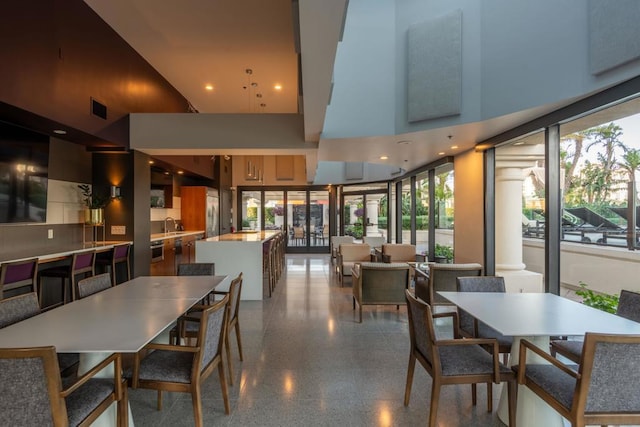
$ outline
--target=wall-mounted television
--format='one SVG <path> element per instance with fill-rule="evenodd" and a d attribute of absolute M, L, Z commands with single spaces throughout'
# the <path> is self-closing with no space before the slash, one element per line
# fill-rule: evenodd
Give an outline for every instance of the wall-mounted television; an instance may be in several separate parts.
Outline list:
<path fill-rule="evenodd" d="M 49 146 L 49 140 L 48 136 L 24 129 L 4 122 L 0 122 L 0 223 L 42 223 L 46 221 Z"/>

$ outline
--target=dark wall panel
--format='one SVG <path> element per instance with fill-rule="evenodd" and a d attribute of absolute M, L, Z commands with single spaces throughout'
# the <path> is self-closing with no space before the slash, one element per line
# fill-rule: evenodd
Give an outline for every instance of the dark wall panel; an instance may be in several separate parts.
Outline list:
<path fill-rule="evenodd" d="M 188 101 L 123 40 L 82 0 L 30 0 L 3 4 L 3 11 L 0 15 L 0 54 L 4 60 L 0 71 L 0 101 L 123 146 L 128 146 L 128 125 L 127 114 L 134 112 L 188 112 Z M 107 120 L 91 115 L 91 98 L 95 98 L 107 107 Z"/>

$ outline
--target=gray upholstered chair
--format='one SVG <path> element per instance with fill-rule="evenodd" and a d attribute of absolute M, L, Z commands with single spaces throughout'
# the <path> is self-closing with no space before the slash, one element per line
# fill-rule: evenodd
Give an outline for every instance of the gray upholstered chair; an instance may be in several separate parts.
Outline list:
<path fill-rule="evenodd" d="M 128 426 L 127 388 L 121 377 L 121 359 L 119 354 L 113 354 L 71 383 L 62 383 L 54 346 L 45 347 L 12 349 L 6 348 L 0 349 L 0 426 L 90 426 L 113 402 L 117 402 L 117 426 Z M 97 373 L 112 363 L 114 364 L 114 378 L 94 378 Z"/>
<path fill-rule="evenodd" d="M 78 289 L 78 299 L 81 299 L 96 293 L 100 292 L 109 288 L 112 286 L 111 278 L 109 273 L 104 273 L 102 274 L 86 278 L 79 281 L 77 285 Z"/>
<path fill-rule="evenodd" d="M 417 255 L 416 250 L 416 246 L 411 244 L 383 244 L 381 248 L 382 260 L 384 262 L 420 262 L 424 261 L 424 256 Z"/>
<path fill-rule="evenodd" d="M 640 382 L 640 370 L 637 365 L 640 358 L 640 335 L 611 335 L 586 333 L 583 349 L 578 366 L 568 366 L 526 340 L 522 340 L 519 351 L 519 363 L 517 367 L 518 383 L 526 386 L 546 402 L 573 426 L 598 425 L 640 425 L 640 394 L 637 389 Z M 527 357 L 530 351 L 547 363 L 541 364 L 527 364 Z"/>
<path fill-rule="evenodd" d="M 494 338 L 498 340 L 500 354 L 503 354 L 503 363 L 507 365 L 508 356 L 511 351 L 511 347 L 513 342 L 513 338 L 505 336 L 476 319 L 464 310 L 458 309 L 460 331 L 461 335 L 466 337 L 489 338 Z M 458 292 L 496 292 L 503 293 L 506 291 L 504 278 L 499 276 L 464 276 L 456 278 Z"/>
<path fill-rule="evenodd" d="M 457 332 L 457 313 L 453 312 L 433 314 L 430 306 L 415 297 L 407 290 L 405 294 L 407 303 L 411 348 L 405 390 L 404 403 L 407 407 L 409 403 L 416 359 L 432 378 L 431 399 L 429 417 L 429 427 L 435 427 L 441 386 L 449 384 L 468 384 L 487 383 L 488 412 L 492 412 L 492 382 L 499 383 L 504 381 L 508 382 L 509 425 L 515 426 L 515 401 L 516 395 L 515 376 L 512 370 L 498 361 L 498 342 L 493 339 L 467 338 L 459 339 Z M 433 318 L 452 317 L 454 325 L 453 332 L 454 339 L 436 339 Z M 491 344 L 494 348 L 493 354 L 489 354 L 481 346 Z M 474 395 L 473 404 L 477 403 Z"/>
<path fill-rule="evenodd" d="M 215 263 L 183 263 L 178 265 L 177 274 L 179 276 L 215 276 Z M 209 294 L 202 302 L 204 304 L 210 304 L 213 300 Z"/>
<path fill-rule="evenodd" d="M 363 263 L 356 263 L 353 269 L 353 307 L 354 311 L 357 302 L 359 309 L 359 322 L 362 323 L 362 305 L 399 305 L 405 303 L 405 298 L 404 291 L 409 288 L 410 280 L 410 268 L 408 264 L 404 263 L 391 263 L 365 262 Z"/>
<path fill-rule="evenodd" d="M 439 291 L 457 291 L 457 277 L 466 276 L 478 276 L 482 275 L 482 266 L 477 263 L 455 264 L 445 264 L 435 263 L 429 265 L 429 281 L 416 281 L 415 286 L 415 295 L 432 306 L 439 305 L 451 305 L 451 303 L 436 293 Z"/>
<path fill-rule="evenodd" d="M 6 327 L 39 314 L 41 311 L 38 301 L 37 295 L 33 292 L 1 300 L 0 301 L 0 328 Z M 65 377 L 75 374 L 79 361 L 79 355 L 76 353 L 58 353 L 58 363 L 61 375 Z"/>
<path fill-rule="evenodd" d="M 239 276 L 232 280 L 228 292 L 214 291 L 213 295 L 229 295 L 229 310 L 226 339 L 225 343 L 229 373 L 230 386 L 234 384 L 233 375 L 233 368 L 230 350 L 229 338 L 232 329 L 235 329 L 240 361 L 243 361 L 242 345 L 241 340 L 239 320 L 239 309 L 243 277 L 241 272 Z M 191 310 L 188 314 L 181 316 L 175 329 L 171 331 L 170 338 L 172 343 L 179 344 L 178 336 L 182 339 L 190 339 L 198 337 L 202 308 L 208 306 L 200 306 Z"/>
<path fill-rule="evenodd" d="M 217 367 L 222 390 L 225 414 L 230 414 L 229 400 L 222 355 L 226 334 L 229 295 L 202 311 L 197 346 L 192 347 L 150 343 L 145 348 L 147 356 L 141 359 L 142 351 L 136 354 L 131 375 L 131 385 L 133 389 L 140 388 L 158 390 L 158 410 L 162 410 L 162 391 L 186 392 L 191 394 L 193 404 L 195 425 L 199 427 L 203 426 L 201 394 L 201 384 L 213 371 Z"/>
<path fill-rule="evenodd" d="M 617 315 L 633 321 L 640 322 L 640 293 L 638 293 L 626 290 L 622 290 L 620 294 L 617 310 Z M 558 340 L 552 340 L 550 344 L 550 352 L 552 356 L 561 355 L 576 363 L 579 363 L 583 348 L 583 340 L 568 340 L 560 339 Z"/>

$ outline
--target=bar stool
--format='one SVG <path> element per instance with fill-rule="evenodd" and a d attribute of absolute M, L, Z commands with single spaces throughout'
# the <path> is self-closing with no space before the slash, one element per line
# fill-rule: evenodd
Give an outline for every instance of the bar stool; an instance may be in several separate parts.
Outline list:
<path fill-rule="evenodd" d="M 117 286 L 117 281 L 116 266 L 124 262 L 126 266 L 127 281 L 131 280 L 130 267 L 130 261 L 129 257 L 131 245 L 127 243 L 124 244 L 116 245 L 108 252 L 109 257 L 102 257 L 98 254 L 96 257 L 96 264 L 104 269 L 105 273 L 108 269 L 111 277 L 112 286 Z"/>
<path fill-rule="evenodd" d="M 71 301 L 77 300 L 77 292 L 76 277 L 81 274 L 83 278 L 95 275 L 95 263 L 96 253 L 93 249 L 92 251 L 86 251 L 73 254 L 70 265 L 52 267 L 41 270 L 38 275 L 38 286 L 40 290 L 40 305 L 42 308 L 42 288 L 41 279 L 44 277 L 57 278 L 61 279 L 62 293 L 63 298 L 61 304 L 65 304 L 68 300 L 68 296 L 66 284 L 66 280 L 69 280 L 71 291 Z"/>
<path fill-rule="evenodd" d="M 37 274 L 38 258 L 29 259 L 18 261 L 2 263 L 0 266 L 0 300 L 4 298 L 4 292 L 16 289 L 30 287 L 26 292 L 37 292 L 37 283 L 36 278 Z"/>

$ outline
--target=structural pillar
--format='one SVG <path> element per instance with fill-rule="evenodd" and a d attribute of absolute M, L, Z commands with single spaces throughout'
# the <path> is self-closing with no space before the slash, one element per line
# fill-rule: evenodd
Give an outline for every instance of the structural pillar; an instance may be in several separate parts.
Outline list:
<path fill-rule="evenodd" d="M 367 225 L 366 232 L 366 236 L 379 236 L 381 235 L 380 231 L 379 233 L 378 224 L 379 200 L 371 199 L 368 198 L 366 203 L 365 220 L 367 224 L 373 224 L 371 225 Z"/>
<path fill-rule="evenodd" d="M 526 266 L 523 262 L 522 231 L 522 203 L 523 169 L 531 167 L 531 161 L 525 162 L 510 160 L 496 163 L 495 184 L 495 244 L 496 276 L 504 276 L 507 292 L 544 292 L 543 275 L 526 270 Z"/>

